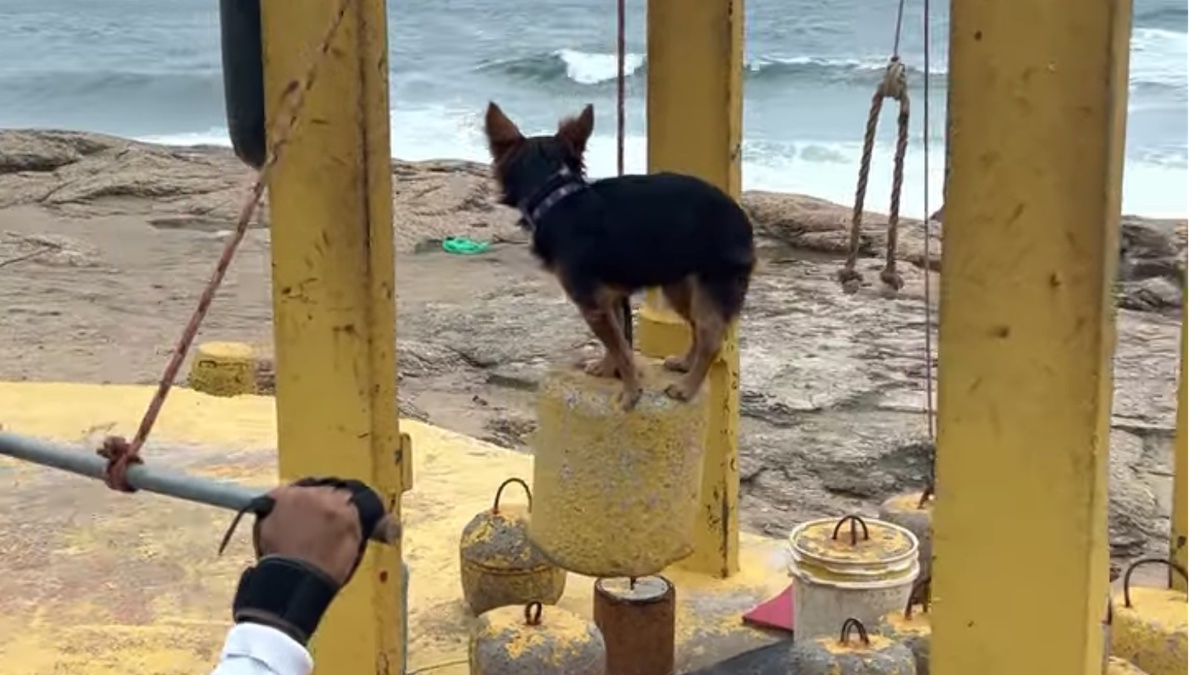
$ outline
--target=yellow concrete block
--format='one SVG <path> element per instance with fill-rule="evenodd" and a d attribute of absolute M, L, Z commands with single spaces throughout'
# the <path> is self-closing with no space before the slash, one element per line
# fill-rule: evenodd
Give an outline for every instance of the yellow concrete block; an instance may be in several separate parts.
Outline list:
<path fill-rule="evenodd" d="M 1119 601 L 1113 603 L 1112 638 L 1112 655 L 1126 660 L 1145 671 L 1149 675 L 1184 675 L 1188 672 L 1187 647 L 1187 593 L 1172 589 L 1136 587 L 1128 589 L 1129 604 Z"/>
<path fill-rule="evenodd" d="M 189 386 L 197 391 L 214 396 L 234 396 L 256 393 L 256 364 L 253 348 L 248 344 L 233 342 L 207 342 L 199 345 L 196 349 L 189 377 Z"/>
<path fill-rule="evenodd" d="M 571 572 L 598 577 L 642 576 L 655 573 L 690 554 L 694 545 L 695 519 L 698 512 L 707 403 L 705 389 L 689 403 L 676 402 L 662 392 L 674 377 L 664 371 L 659 361 L 639 361 L 645 391 L 636 409 L 625 414 L 615 404 L 621 385 L 616 379 L 591 377 L 577 368 L 557 368 L 547 375 L 537 399 L 538 430 L 534 438 L 534 499 L 529 534 L 534 542 L 552 561 Z"/>
<path fill-rule="evenodd" d="M 523 607 L 516 606 L 499 608 L 481 616 L 470 637 L 469 654 L 471 675 L 606 675 L 606 658 L 603 637 L 594 623 L 565 610 L 553 607 L 544 607 L 539 603 L 531 603 Z"/>

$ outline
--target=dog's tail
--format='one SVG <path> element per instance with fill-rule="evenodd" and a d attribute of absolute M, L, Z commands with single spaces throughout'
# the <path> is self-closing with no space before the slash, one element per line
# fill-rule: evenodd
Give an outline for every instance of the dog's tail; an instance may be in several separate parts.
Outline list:
<path fill-rule="evenodd" d="M 729 232 L 738 233 L 722 243 L 721 249 L 723 253 L 714 262 L 711 268 L 703 270 L 699 276 L 699 281 L 711 297 L 725 321 L 730 321 L 743 310 L 751 279 L 757 263 L 757 258 L 753 238 L 753 225 L 745 212 L 738 208 L 737 213 L 744 222 L 744 228 L 730 228 Z"/>
<path fill-rule="evenodd" d="M 754 260 L 752 259 L 745 263 L 723 269 L 718 273 L 702 273 L 699 278 L 699 283 L 709 295 L 725 321 L 731 321 L 742 312 L 754 267 Z"/>

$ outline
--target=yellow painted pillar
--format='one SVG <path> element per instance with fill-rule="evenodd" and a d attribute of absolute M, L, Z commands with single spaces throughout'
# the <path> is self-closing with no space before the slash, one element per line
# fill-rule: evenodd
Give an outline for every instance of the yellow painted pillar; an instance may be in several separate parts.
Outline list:
<path fill-rule="evenodd" d="M 1113 288 L 1122 182 L 1130 29 L 1131 0 L 1098 4 L 1090 0 L 952 0 L 949 79 L 950 173 L 941 281 L 937 503 L 934 531 L 935 610 L 932 614 L 932 672 L 936 675 L 983 673 L 990 675 L 1099 675 L 1102 667 L 1102 624 L 1108 588 L 1106 502 L 1114 336 Z"/>
<path fill-rule="evenodd" d="M 1188 569 L 1187 554 L 1187 534 L 1188 530 L 1187 515 L 1188 498 L 1187 493 L 1188 482 L 1187 477 L 1187 314 L 1186 288 L 1185 290 L 1183 323 L 1181 332 L 1180 361 L 1177 389 L 1177 424 L 1174 445 L 1174 467 L 1173 490 L 1172 529 L 1170 551 L 1171 560 L 1185 569 Z M 1186 589 L 1186 582 L 1173 570 L 1170 575 L 1171 588 Z"/>
<path fill-rule="evenodd" d="M 405 461 L 396 413 L 395 307 L 385 0 L 263 0 L 263 26 L 267 119 L 274 119 L 287 89 L 303 79 L 314 57 L 322 60 L 298 123 L 283 148 L 269 183 L 271 229 L 280 478 L 288 480 L 308 475 L 333 475 L 360 479 L 377 488 L 398 513 Z M 398 583 L 401 571 L 401 548 L 371 545 L 355 578 L 329 610 L 311 646 L 319 674 L 400 674 L 403 627 Z M 348 8 L 328 54 L 315 54 L 341 5 Z M 267 130 L 271 145 L 281 130 Z"/>
<path fill-rule="evenodd" d="M 647 0 L 647 98 L 648 170 L 687 173 L 706 180 L 741 199 L 742 85 L 744 16 L 743 0 Z M 680 566 L 722 578 L 738 572 L 738 474 L 737 443 L 739 413 L 737 327 L 733 325 L 707 381 L 710 410 L 705 452 L 701 510 L 698 516 L 695 553 Z M 691 340 L 688 326 L 668 308 L 656 288 L 639 314 L 638 349 L 654 359 L 686 352 Z"/>

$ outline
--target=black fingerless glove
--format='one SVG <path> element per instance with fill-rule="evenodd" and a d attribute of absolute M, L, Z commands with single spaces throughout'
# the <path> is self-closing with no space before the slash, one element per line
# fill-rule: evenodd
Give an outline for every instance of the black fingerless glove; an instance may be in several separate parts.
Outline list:
<path fill-rule="evenodd" d="M 327 609 L 341 588 L 329 575 L 305 561 L 277 555 L 267 555 L 260 558 L 257 564 L 244 572 L 239 582 L 233 605 L 233 616 L 236 623 L 248 622 L 271 626 L 284 632 L 302 645 L 307 645 Z M 351 502 L 358 512 L 363 535 L 351 575 L 356 571 L 365 552 L 368 538 L 386 514 L 385 506 L 376 492 L 360 481 L 331 478 L 306 478 L 296 482 L 301 486 L 328 486 L 346 490 L 351 493 Z M 244 513 L 254 513 L 256 517 L 254 542 L 256 554 L 261 554 L 258 548 L 257 530 L 262 519 L 269 515 L 274 506 L 274 500 L 264 495 L 255 499 L 238 513 L 224 537 L 218 552 L 223 552 Z"/>
<path fill-rule="evenodd" d="M 327 609 L 340 590 L 340 586 L 321 570 L 303 561 L 287 557 L 268 555 L 259 560 L 257 564 L 243 572 L 233 602 L 233 618 L 236 623 L 250 622 L 271 626 L 284 632 L 301 645 L 307 645 Z"/>

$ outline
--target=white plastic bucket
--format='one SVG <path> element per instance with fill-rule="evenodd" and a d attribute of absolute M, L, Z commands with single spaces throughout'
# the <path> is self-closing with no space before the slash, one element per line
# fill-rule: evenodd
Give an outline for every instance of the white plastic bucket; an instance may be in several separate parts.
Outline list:
<path fill-rule="evenodd" d="M 903 610 L 920 571 L 918 540 L 912 532 L 900 526 L 875 519 L 849 517 L 844 519 L 826 518 L 802 523 L 793 529 L 789 538 L 792 559 L 788 569 L 791 575 L 794 611 L 793 632 L 795 641 L 838 635 L 841 627 L 848 618 L 858 619 L 868 631 L 877 630 L 882 617 L 891 612 Z"/>

